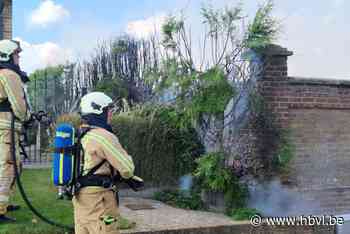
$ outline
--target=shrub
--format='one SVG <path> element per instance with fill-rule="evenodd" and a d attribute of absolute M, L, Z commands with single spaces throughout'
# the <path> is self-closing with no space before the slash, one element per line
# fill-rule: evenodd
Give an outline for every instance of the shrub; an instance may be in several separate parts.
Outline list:
<path fill-rule="evenodd" d="M 178 127 L 175 109 L 171 107 L 150 107 L 138 108 L 129 111 L 114 115 L 112 121 L 112 126 L 113 130 L 118 137 L 121 144 L 133 158 L 136 170 L 135 173 L 143 178 L 148 184 L 161 185 L 169 185 L 176 184 L 180 176 L 190 173 L 195 169 L 195 159 L 199 157 L 203 152 L 203 147 L 199 141 L 196 133 L 194 129 L 190 127 Z M 76 129 L 79 125 L 80 121 L 79 115 L 62 115 L 57 120 L 57 124 L 64 122 L 72 123 Z"/>
<path fill-rule="evenodd" d="M 60 124 L 61 123 L 69 123 L 73 125 L 75 129 L 77 129 L 79 128 L 81 119 L 79 115 L 77 114 L 64 114 L 60 116 L 56 119 L 56 125 Z"/>
<path fill-rule="evenodd" d="M 219 153 L 213 153 L 207 154 L 201 157 L 197 161 L 198 165 L 195 171 L 194 175 L 197 177 L 202 188 L 207 191 L 211 191 L 222 192 L 224 195 L 226 210 L 226 212 L 230 212 L 232 208 L 241 208 L 245 206 L 248 195 L 248 190 L 246 186 L 242 184 L 240 184 L 238 178 L 234 175 L 232 171 L 224 166 L 224 157 L 223 153 L 217 152 Z"/>
<path fill-rule="evenodd" d="M 137 109 L 114 116 L 112 123 L 113 129 L 123 146 L 134 159 L 136 168 L 136 173 L 140 175 L 147 181 L 151 181 L 155 184 L 159 185 L 164 184 L 176 184 L 180 176 L 190 173 L 195 169 L 195 160 L 203 152 L 203 148 L 194 129 L 189 127 L 185 128 L 177 125 L 177 117 L 175 111 L 172 107 L 159 107 L 152 109 L 152 107 L 145 107 L 147 108 Z"/>
<path fill-rule="evenodd" d="M 229 216 L 233 218 L 235 220 L 250 220 L 251 217 L 257 214 L 259 214 L 258 210 L 250 208 L 236 208 L 238 209 L 233 209 L 229 212 Z"/>
<path fill-rule="evenodd" d="M 205 210 L 205 206 L 203 202 L 199 193 L 192 191 L 188 193 L 185 192 L 187 191 L 177 190 L 165 190 L 160 192 L 156 192 L 153 197 L 156 200 L 158 200 L 175 207 L 186 209 L 197 210 Z"/>

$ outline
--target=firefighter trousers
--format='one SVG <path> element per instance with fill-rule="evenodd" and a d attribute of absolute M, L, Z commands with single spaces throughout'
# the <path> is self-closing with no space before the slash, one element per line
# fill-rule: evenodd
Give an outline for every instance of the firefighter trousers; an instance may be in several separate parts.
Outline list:
<path fill-rule="evenodd" d="M 119 234 L 117 226 L 117 220 L 119 216 L 118 206 L 116 200 L 114 192 L 110 190 L 101 191 L 92 193 L 85 193 L 82 191 L 77 195 L 73 198 L 74 213 L 75 229 L 75 234 Z"/>
<path fill-rule="evenodd" d="M 14 192 L 15 182 L 14 163 L 12 159 L 11 148 L 11 130 L 0 130 L 0 215 L 4 215 L 7 211 L 7 207 L 9 203 L 9 199 L 10 195 Z M 18 169 L 20 164 L 20 159 L 18 139 L 18 135 L 17 132 L 15 137 L 16 141 L 16 158 Z"/>

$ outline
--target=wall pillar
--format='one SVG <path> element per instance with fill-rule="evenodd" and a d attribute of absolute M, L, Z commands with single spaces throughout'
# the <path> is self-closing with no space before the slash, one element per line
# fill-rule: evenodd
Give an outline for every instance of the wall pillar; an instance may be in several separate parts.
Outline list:
<path fill-rule="evenodd" d="M 289 94 L 288 81 L 288 68 L 287 61 L 288 57 L 294 53 L 280 46 L 271 44 L 264 49 L 261 53 L 263 62 L 263 77 L 260 81 L 259 87 L 262 95 L 268 107 L 276 116 L 276 123 L 281 127 L 288 127 L 288 117 L 289 109 L 288 98 Z"/>
<path fill-rule="evenodd" d="M 0 21 L 2 24 L 2 35 L 1 35 L 3 39 L 12 39 L 12 0 L 3 0 L 4 7 L 3 8 L 2 15 L 1 15 L 2 17 Z"/>

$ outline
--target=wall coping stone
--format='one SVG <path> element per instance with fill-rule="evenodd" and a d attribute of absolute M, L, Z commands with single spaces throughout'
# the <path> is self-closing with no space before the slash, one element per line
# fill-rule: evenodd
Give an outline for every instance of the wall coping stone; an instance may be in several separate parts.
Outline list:
<path fill-rule="evenodd" d="M 288 83 L 294 85 L 315 85 L 334 86 L 341 86 L 350 87 L 350 80 L 340 79 L 332 79 L 316 78 L 298 77 L 288 77 Z"/>
<path fill-rule="evenodd" d="M 293 55 L 293 52 L 288 50 L 285 48 L 275 44 L 268 44 L 263 50 L 262 48 L 261 54 L 265 55 L 266 56 L 282 56 L 284 57 Z"/>

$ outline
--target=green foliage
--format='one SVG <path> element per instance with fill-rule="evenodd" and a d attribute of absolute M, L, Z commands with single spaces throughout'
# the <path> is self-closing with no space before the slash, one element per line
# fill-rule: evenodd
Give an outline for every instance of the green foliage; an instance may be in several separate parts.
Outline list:
<path fill-rule="evenodd" d="M 226 8 L 223 10 L 215 10 L 212 5 L 208 5 L 204 6 L 201 7 L 201 14 L 204 19 L 203 23 L 204 23 L 209 26 L 209 32 L 208 32 L 211 37 L 217 37 L 217 34 L 223 33 L 227 33 L 231 34 L 236 28 L 234 24 L 238 20 L 242 19 L 242 4 L 237 4 L 239 5 L 235 7 L 230 9 L 231 8 Z"/>
<path fill-rule="evenodd" d="M 278 31 L 278 27 L 277 22 L 271 15 L 272 10 L 273 8 L 273 4 L 271 0 L 270 0 L 264 5 L 260 6 L 256 13 L 255 17 L 253 21 L 248 28 L 248 35 L 246 41 L 246 46 L 249 48 L 258 50 L 264 47 L 268 44 L 272 42 L 272 41 L 276 36 Z"/>
<path fill-rule="evenodd" d="M 205 189 L 215 191 L 224 191 L 230 182 L 231 178 L 230 171 L 223 169 L 223 154 L 213 153 L 212 154 L 208 154 L 201 157 L 197 160 L 198 166 L 195 171 L 193 175 L 202 179 L 202 184 Z"/>
<path fill-rule="evenodd" d="M 109 78 L 107 77 L 99 81 L 94 89 L 94 91 L 99 91 L 104 93 L 109 96 L 114 100 L 123 98 L 127 98 L 128 94 L 128 90 L 127 89 L 123 84 L 121 79 L 113 78 Z"/>
<path fill-rule="evenodd" d="M 259 211 L 255 209 L 249 208 L 236 208 L 238 209 L 233 209 L 229 212 L 229 216 L 233 218 L 235 220 L 250 220 L 252 216 L 259 214 Z"/>
<path fill-rule="evenodd" d="M 58 77 L 62 75 L 64 69 L 65 68 L 61 65 L 57 66 L 50 66 L 43 69 L 39 69 L 34 71 L 35 72 L 30 75 L 30 79 L 31 81 L 38 80 L 36 81 L 43 80 L 44 80 L 46 76 Z"/>
<path fill-rule="evenodd" d="M 195 167 L 195 160 L 203 151 L 203 147 L 199 141 L 196 132 L 193 128 L 187 127 L 179 128 L 177 121 L 176 111 L 171 107 L 150 107 L 136 108 L 130 111 L 121 113 L 113 117 L 112 126 L 122 145 L 133 158 L 135 163 L 136 170 L 136 174 L 140 175 L 145 181 L 159 185 L 164 184 L 168 185 L 177 183 L 180 176 L 187 174 L 193 171 Z"/>
<path fill-rule="evenodd" d="M 214 68 L 209 70 L 201 76 L 201 80 L 203 81 L 203 85 L 199 89 L 192 98 L 191 109 L 197 119 L 203 114 L 207 114 L 218 115 L 223 113 L 227 104 L 231 98 L 235 95 L 234 91 L 228 82 L 222 70 L 218 68 Z"/>
<path fill-rule="evenodd" d="M 165 48 L 175 48 L 177 44 L 176 43 L 174 40 L 175 35 L 184 27 L 184 21 L 181 19 L 176 18 L 178 17 L 172 16 L 168 16 L 164 24 L 162 26 L 163 39 L 162 43 Z"/>
<path fill-rule="evenodd" d="M 58 107 L 63 104 L 64 97 L 63 96 L 64 91 L 62 75 L 64 70 L 63 66 L 55 66 L 53 67 L 48 67 L 44 69 L 40 69 L 36 71 L 30 75 L 30 81 L 28 87 L 29 98 L 32 106 L 35 111 L 42 110 L 46 110 L 46 111 L 54 109 Z"/>
<path fill-rule="evenodd" d="M 158 184 L 176 183 L 179 177 L 194 170 L 195 166 L 194 160 L 203 152 L 203 148 L 199 141 L 195 130 L 187 123 L 179 123 L 180 118 L 175 109 L 171 107 L 158 107 L 146 106 L 141 108 L 135 108 L 129 111 L 114 115 L 112 122 L 112 126 L 123 146 L 133 158 L 136 165 L 137 172 L 144 180 Z M 60 123 L 70 123 L 77 129 L 80 124 L 80 119 L 79 115 L 61 115 L 56 121 L 56 125 Z"/>
<path fill-rule="evenodd" d="M 292 159 L 295 153 L 295 147 L 291 142 L 289 134 L 287 131 L 283 131 L 281 134 L 280 141 L 277 149 L 275 158 L 274 159 L 275 166 L 280 169 L 287 169 L 289 165 L 290 160 Z"/>
<path fill-rule="evenodd" d="M 161 201 L 172 206 L 178 207 L 179 208 L 195 210 L 205 210 L 205 205 L 201 198 L 200 194 L 196 192 L 192 191 L 189 194 L 185 192 L 187 191 L 177 190 L 165 190 L 160 192 L 156 192 L 153 196 L 154 199 L 157 200 Z"/>
<path fill-rule="evenodd" d="M 147 72 L 146 77 L 148 83 L 153 83 L 156 85 L 155 90 L 156 92 L 160 93 L 169 88 L 176 87 L 180 93 L 185 93 L 188 89 L 192 87 L 197 78 L 197 74 L 194 72 L 189 72 L 187 69 L 186 65 L 185 65 L 173 58 L 168 58 L 170 59 L 165 59 L 161 61 L 160 69 L 157 71 L 151 71 Z"/>
<path fill-rule="evenodd" d="M 275 121 L 275 117 L 273 113 L 268 109 L 263 96 L 259 93 L 255 92 L 252 92 L 249 97 L 249 107 L 255 122 L 253 122 L 255 130 L 256 129 L 264 130 L 263 131 L 260 133 L 265 133 L 267 132 L 262 132 L 264 131 L 268 131 L 271 135 L 277 136 L 279 135 L 279 131 L 276 125 Z"/>
<path fill-rule="evenodd" d="M 180 64 L 174 60 L 167 60 L 163 65 L 168 69 L 165 69 L 166 73 L 163 73 L 162 77 L 164 77 L 161 82 L 157 85 L 156 90 L 160 93 L 168 89 L 175 88 L 180 93 L 177 97 L 176 102 L 176 115 L 179 116 L 178 120 L 181 125 L 185 125 L 191 122 L 194 127 L 197 122 L 204 114 L 220 116 L 224 111 L 226 106 L 229 101 L 235 94 L 235 90 L 230 86 L 222 69 L 218 67 L 213 68 L 203 73 L 196 73 L 196 72 L 185 74 L 179 68 Z M 154 78 L 158 77 L 154 73 Z"/>
<path fill-rule="evenodd" d="M 227 103 L 236 93 L 230 86 L 227 81 L 227 75 L 223 69 L 229 65 L 238 66 L 238 70 L 243 71 L 244 69 L 235 59 L 231 60 L 233 50 L 237 53 L 235 56 L 239 57 L 239 51 L 244 51 L 249 48 L 257 50 L 272 42 L 277 34 L 277 22 L 271 15 L 273 6 L 272 1 L 268 1 L 265 5 L 260 6 L 252 22 L 248 28 L 241 28 L 241 22 L 244 18 L 242 12 L 242 5 L 240 2 L 236 7 L 215 10 L 212 6 L 205 6 L 201 8 L 201 14 L 203 18 L 203 24 L 210 30 L 204 37 L 210 40 L 210 47 L 212 63 L 204 73 L 198 71 L 192 66 L 194 63 L 191 54 L 190 37 L 186 36 L 184 20 L 173 17 L 169 17 L 162 29 L 164 39 L 163 43 L 166 48 L 172 49 L 176 56 L 168 56 L 162 62 L 159 70 L 149 72 L 148 75 L 157 86 L 156 91 L 161 95 L 164 90 L 173 90 L 179 110 L 183 113 L 186 120 L 196 124 L 204 114 L 222 116 Z M 242 33 L 247 36 L 239 38 Z"/>
<path fill-rule="evenodd" d="M 124 53 L 128 51 L 128 38 L 119 38 L 115 40 L 112 43 L 112 52 L 115 56 L 115 54 L 119 54 Z"/>
<path fill-rule="evenodd" d="M 260 94 L 256 93 L 252 93 L 249 100 L 250 104 L 250 108 L 252 112 L 253 122 L 253 127 L 260 140 L 262 141 L 262 145 L 264 146 L 261 150 L 260 155 L 270 155 L 273 157 L 265 158 L 264 162 L 266 169 L 271 170 L 275 172 L 279 172 L 284 171 L 288 169 L 290 160 L 294 157 L 295 151 L 295 147 L 292 143 L 290 139 L 290 135 L 289 131 L 281 128 L 276 124 L 276 116 L 268 109 L 266 104 L 263 98 Z"/>
<path fill-rule="evenodd" d="M 202 188 L 208 191 L 224 192 L 225 205 L 228 212 L 230 210 L 233 208 L 239 208 L 245 206 L 248 195 L 248 190 L 246 186 L 239 183 L 238 179 L 229 169 L 224 167 L 224 157 L 223 153 L 212 153 L 204 155 L 197 160 L 198 166 L 193 174 L 198 178 Z"/>

